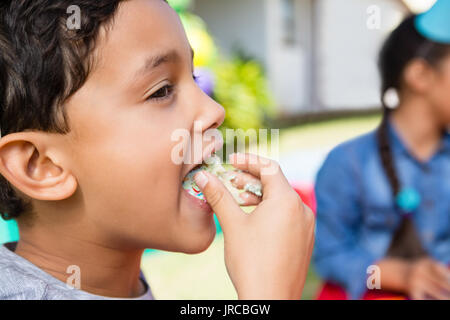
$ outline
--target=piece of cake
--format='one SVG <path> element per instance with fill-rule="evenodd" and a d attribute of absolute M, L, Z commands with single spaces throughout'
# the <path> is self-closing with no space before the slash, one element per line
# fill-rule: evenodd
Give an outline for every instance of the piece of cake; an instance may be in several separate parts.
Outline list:
<path fill-rule="evenodd" d="M 219 157 L 214 155 L 209 158 L 205 160 L 203 164 L 199 167 L 191 171 L 186 177 L 183 182 L 183 188 L 189 192 L 190 194 L 199 199 L 204 200 L 206 199 L 200 189 L 195 182 L 194 179 L 195 174 L 203 170 L 215 175 L 222 181 L 225 186 L 230 192 L 235 200 L 241 205 L 245 202 L 240 198 L 239 194 L 245 191 L 255 194 L 260 197 L 262 196 L 262 188 L 261 184 L 257 184 L 247 183 L 242 191 L 231 184 L 235 177 L 230 170 L 228 170 L 223 166 Z"/>

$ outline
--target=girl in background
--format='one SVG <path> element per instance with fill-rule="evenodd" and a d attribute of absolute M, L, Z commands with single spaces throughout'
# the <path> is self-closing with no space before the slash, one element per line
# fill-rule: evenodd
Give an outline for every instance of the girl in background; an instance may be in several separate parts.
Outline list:
<path fill-rule="evenodd" d="M 316 184 L 317 206 L 317 229 L 314 261 L 317 271 L 329 284 L 330 288 L 342 288 L 345 293 L 334 297 L 357 299 L 367 297 L 371 287 L 367 282 L 369 274 L 375 270 L 374 277 L 379 276 L 382 291 L 396 292 L 413 299 L 450 299 L 450 273 L 447 267 L 450 263 L 450 135 L 447 130 L 450 124 L 450 31 L 444 26 L 450 22 L 449 1 L 439 1 L 427 15 L 409 17 L 389 36 L 380 53 L 379 64 L 382 81 L 384 116 L 380 127 L 375 131 L 339 146 L 330 153 L 318 175 Z M 442 21 L 436 32 L 428 34 L 421 27 L 422 20 L 428 21 L 433 10 L 439 13 L 440 18 L 432 17 L 431 23 Z"/>

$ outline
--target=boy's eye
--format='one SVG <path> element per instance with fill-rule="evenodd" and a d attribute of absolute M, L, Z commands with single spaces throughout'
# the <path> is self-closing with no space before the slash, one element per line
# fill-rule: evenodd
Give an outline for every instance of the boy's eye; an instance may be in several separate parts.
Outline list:
<path fill-rule="evenodd" d="M 173 92 L 174 86 L 172 85 L 165 85 L 165 86 L 161 88 L 151 95 L 147 100 L 156 100 L 168 98 Z"/>

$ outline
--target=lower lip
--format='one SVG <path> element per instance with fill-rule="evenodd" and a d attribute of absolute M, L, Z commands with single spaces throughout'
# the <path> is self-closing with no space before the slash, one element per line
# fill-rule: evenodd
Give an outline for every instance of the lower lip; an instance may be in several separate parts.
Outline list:
<path fill-rule="evenodd" d="M 212 214 L 214 212 L 213 211 L 210 205 L 205 201 L 197 198 L 192 195 L 186 190 L 183 189 L 183 193 L 187 198 L 191 204 L 199 209 L 201 209 L 204 213 L 208 214 Z"/>

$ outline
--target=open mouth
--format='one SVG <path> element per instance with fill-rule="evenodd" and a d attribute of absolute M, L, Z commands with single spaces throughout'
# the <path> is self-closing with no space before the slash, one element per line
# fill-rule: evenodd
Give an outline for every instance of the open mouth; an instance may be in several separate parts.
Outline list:
<path fill-rule="evenodd" d="M 202 161 L 204 162 L 196 166 L 187 174 L 183 181 L 183 187 L 187 192 L 196 198 L 202 200 L 206 200 L 202 192 L 194 180 L 194 176 L 199 172 L 204 170 L 212 173 L 219 177 L 220 177 L 219 172 L 227 172 L 220 163 L 220 158 L 214 155 Z"/>
<path fill-rule="evenodd" d="M 230 192 L 238 204 L 242 205 L 244 202 L 240 195 L 243 192 L 248 191 L 258 196 L 262 196 L 262 189 L 261 185 L 247 184 L 243 190 L 241 190 L 235 187 L 232 182 L 237 177 L 233 174 L 233 170 L 227 170 L 222 164 L 220 159 L 217 155 L 213 155 L 208 158 L 201 164 L 193 168 L 186 176 L 183 181 L 183 189 L 193 196 L 201 200 L 205 200 L 204 195 L 194 180 L 194 176 L 200 171 L 204 170 L 218 177 Z"/>

